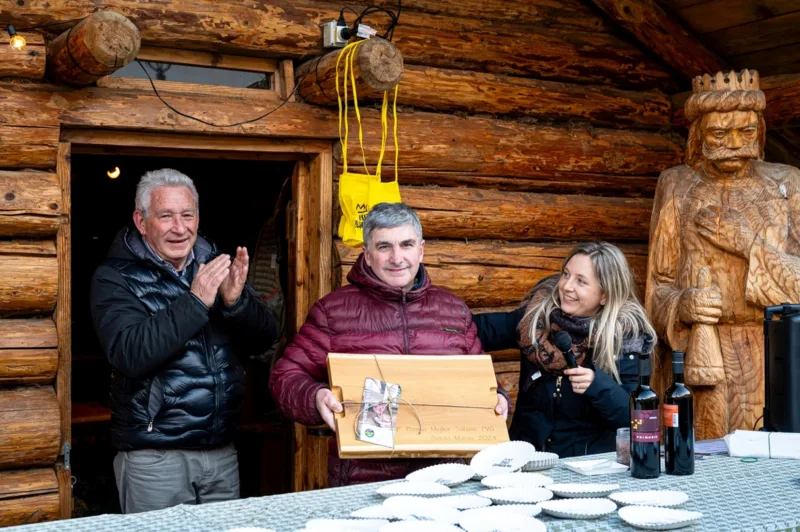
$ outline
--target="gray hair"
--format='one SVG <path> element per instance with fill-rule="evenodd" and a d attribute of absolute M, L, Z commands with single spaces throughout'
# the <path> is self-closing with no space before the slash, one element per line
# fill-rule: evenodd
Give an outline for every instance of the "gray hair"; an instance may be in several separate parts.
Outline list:
<path fill-rule="evenodd" d="M 167 168 L 146 172 L 141 178 L 136 188 L 135 206 L 136 210 L 140 211 L 145 218 L 150 207 L 152 193 L 156 188 L 165 187 L 177 187 L 182 186 L 187 188 L 192 194 L 199 210 L 199 195 L 192 179 L 186 175 L 176 170 Z"/>
<path fill-rule="evenodd" d="M 415 231 L 420 241 L 422 241 L 422 227 L 418 216 L 412 208 L 403 203 L 380 203 L 373 206 L 363 222 L 363 234 L 364 246 L 368 249 L 372 232 L 377 229 L 384 229 L 393 228 L 405 225 L 410 225 Z"/>

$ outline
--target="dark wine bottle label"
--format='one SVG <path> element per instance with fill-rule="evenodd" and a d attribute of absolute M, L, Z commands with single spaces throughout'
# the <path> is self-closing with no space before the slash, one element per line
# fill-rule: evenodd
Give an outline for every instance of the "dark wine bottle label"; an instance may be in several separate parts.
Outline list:
<path fill-rule="evenodd" d="M 631 428 L 632 440 L 635 442 L 658 442 L 660 433 L 659 410 L 634 410 L 632 413 Z"/>
<path fill-rule="evenodd" d="M 679 428 L 679 406 L 675 405 L 665 404 L 663 407 L 663 421 L 665 427 L 675 428 Z"/>

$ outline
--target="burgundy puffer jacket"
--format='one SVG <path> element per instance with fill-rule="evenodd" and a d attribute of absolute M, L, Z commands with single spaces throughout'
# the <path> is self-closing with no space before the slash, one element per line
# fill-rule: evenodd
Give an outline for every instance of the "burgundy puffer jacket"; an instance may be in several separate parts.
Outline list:
<path fill-rule="evenodd" d="M 308 425 L 318 425 L 323 423 L 315 405 L 316 391 L 328 387 L 327 353 L 426 354 L 478 354 L 483 352 L 470 312 L 465 303 L 452 293 L 432 285 L 424 267 L 420 265 L 421 277 L 417 288 L 405 293 L 380 281 L 366 264 L 363 253 L 347 276 L 350 285 L 336 290 L 313 305 L 304 324 L 288 346 L 272 372 L 270 386 L 274 398 L 284 413 L 297 422 Z M 335 438 L 332 438 L 329 456 L 328 477 L 330 487 L 402 478 L 413 470 L 441 461 L 427 460 L 342 460 L 338 458 Z"/>

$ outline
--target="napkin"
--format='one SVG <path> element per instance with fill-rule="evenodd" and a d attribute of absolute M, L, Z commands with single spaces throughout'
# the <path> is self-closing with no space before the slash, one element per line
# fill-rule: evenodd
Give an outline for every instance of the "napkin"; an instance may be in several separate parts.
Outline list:
<path fill-rule="evenodd" d="M 735 457 L 785 458 L 794 459 L 800 459 L 800 433 L 787 433 L 738 430 L 724 437 L 730 456 Z"/>

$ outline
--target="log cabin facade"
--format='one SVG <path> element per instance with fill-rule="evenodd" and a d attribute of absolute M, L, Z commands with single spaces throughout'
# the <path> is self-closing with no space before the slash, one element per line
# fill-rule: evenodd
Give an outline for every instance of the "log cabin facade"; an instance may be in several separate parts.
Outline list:
<path fill-rule="evenodd" d="M 336 179 L 341 170 L 338 122 L 332 79 L 336 63 L 323 47 L 319 24 L 337 19 L 344 5 L 360 10 L 370 2 L 318 0 L 279 0 L 250 4 L 229 0 L 170 0 L 156 4 L 134 0 L 22 0 L 0 11 L 0 24 L 14 24 L 28 41 L 21 52 L 0 44 L 0 454 L 0 526 L 72 516 L 72 489 L 69 456 L 73 421 L 71 393 L 72 313 L 87 311 L 73 307 L 71 161 L 75 154 L 118 153 L 291 161 L 294 165 L 288 214 L 289 271 L 287 335 L 300 326 L 310 305 L 339 284 L 359 254 L 333 238 L 338 222 Z M 720 0 L 405 0 L 393 41 L 403 60 L 399 96 L 399 178 L 402 199 L 419 212 L 427 242 L 425 263 L 434 282 L 458 294 L 476 313 L 515 307 L 538 279 L 558 271 L 563 257 L 575 241 L 601 239 L 620 245 L 640 280 L 644 283 L 652 198 L 660 171 L 682 163 L 685 125 L 679 105 L 692 76 L 729 67 L 762 69 L 770 134 L 768 159 L 796 164 L 799 77 L 795 51 L 800 39 L 790 28 L 800 13 L 795 1 L 724 2 Z M 148 82 L 75 67 L 64 35 L 96 11 L 119 12 L 141 37 L 135 53 L 140 60 L 269 73 L 270 91 L 167 81 Z M 292 464 L 291 490 L 323 488 L 328 436 L 322 430 L 288 426 L 286 454 L 271 459 Z M 380 148 L 378 110 L 364 102 L 365 158 L 374 163 Z M 517 351 L 494 353 L 497 374 L 515 397 L 519 367 Z M 381 92 L 364 87 L 362 101 L 377 101 Z M 377 13 L 364 21 L 380 29 L 386 22 Z M 241 122 L 269 113 L 265 118 L 233 127 L 212 126 Z M 374 4 L 396 10 L 395 0 L 376 0 Z M 361 154 L 354 142 L 349 152 L 359 166 Z M 395 178 L 392 167 L 384 166 L 384 178 Z M 202 119 L 204 123 L 184 117 L 176 109 Z M 65 75 L 83 86 L 67 85 Z M 109 34 L 100 44 L 117 41 Z"/>

